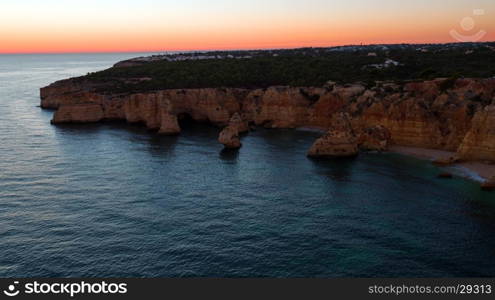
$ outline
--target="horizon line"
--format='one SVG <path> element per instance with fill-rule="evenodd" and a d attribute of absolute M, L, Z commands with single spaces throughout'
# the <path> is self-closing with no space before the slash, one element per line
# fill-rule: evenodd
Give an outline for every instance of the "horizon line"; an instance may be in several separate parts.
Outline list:
<path fill-rule="evenodd" d="M 144 53 L 159 53 L 172 52 L 176 53 L 193 52 L 204 52 L 235 51 L 257 51 L 280 50 L 291 50 L 309 48 L 332 48 L 345 47 L 368 46 L 404 45 L 437 45 L 460 44 L 482 44 L 495 43 L 495 39 L 494 41 L 464 42 L 457 41 L 447 42 L 435 42 L 413 43 L 409 42 L 391 43 L 370 43 L 348 44 L 331 45 L 321 46 L 307 46 L 285 47 L 267 47 L 253 48 L 249 47 L 243 48 L 228 48 L 228 47 L 196 49 L 170 49 L 148 50 L 120 50 L 86 51 L 76 51 L 32 52 L 0 52 L 0 55 L 50 55 L 73 54 L 123 54 L 130 53 L 128 54 L 137 53 L 135 54 Z"/>

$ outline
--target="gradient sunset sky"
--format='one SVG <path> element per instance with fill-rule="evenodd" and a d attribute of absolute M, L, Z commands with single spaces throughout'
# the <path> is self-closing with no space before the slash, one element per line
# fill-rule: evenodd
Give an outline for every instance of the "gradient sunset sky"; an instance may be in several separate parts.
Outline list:
<path fill-rule="evenodd" d="M 290 48 L 306 46 L 328 46 L 348 44 L 447 42 L 455 42 L 448 32 L 454 29 L 465 35 L 471 35 L 481 30 L 487 31 L 482 41 L 495 41 L 495 0 L 291 0 L 252 0 L 248 1 L 206 0 L 159 1 L 153 0 L 0 0 L 0 53 L 121 52 L 184 50 L 277 48 Z M 465 17 L 474 20 L 471 30 L 464 30 L 460 23 Z M 473 15 L 474 9 L 483 9 L 484 15 Z"/>

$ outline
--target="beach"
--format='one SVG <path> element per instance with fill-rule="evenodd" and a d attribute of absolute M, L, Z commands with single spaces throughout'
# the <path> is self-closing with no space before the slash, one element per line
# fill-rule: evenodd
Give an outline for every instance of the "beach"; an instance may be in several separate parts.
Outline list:
<path fill-rule="evenodd" d="M 493 164 L 482 162 L 461 162 L 444 168 L 447 168 L 453 170 L 458 171 L 458 175 L 469 178 L 476 181 L 482 182 L 494 176 L 495 176 L 495 164 Z M 423 148 L 400 146 L 394 146 L 390 148 L 390 152 L 397 153 L 404 155 L 413 156 L 419 158 L 433 161 L 439 159 L 446 159 L 455 155 L 455 152 L 446 151 Z"/>

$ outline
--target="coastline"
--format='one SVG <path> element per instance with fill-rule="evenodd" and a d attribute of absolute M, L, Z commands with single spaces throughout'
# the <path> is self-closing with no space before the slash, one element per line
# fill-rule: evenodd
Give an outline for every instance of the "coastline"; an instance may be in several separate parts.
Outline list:
<path fill-rule="evenodd" d="M 483 182 L 495 175 L 495 164 L 486 163 L 484 162 L 473 161 L 471 162 L 467 162 L 457 163 L 450 166 L 446 167 L 458 171 L 457 175 L 479 182 Z M 454 156 L 455 152 L 413 147 L 399 146 L 391 146 L 388 152 L 410 156 L 431 161 L 439 159 L 445 159 Z"/>

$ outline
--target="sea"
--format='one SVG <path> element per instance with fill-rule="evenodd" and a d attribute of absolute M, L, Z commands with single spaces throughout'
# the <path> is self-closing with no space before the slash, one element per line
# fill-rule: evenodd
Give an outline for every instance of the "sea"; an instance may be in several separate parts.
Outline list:
<path fill-rule="evenodd" d="M 0 277 L 245 277 L 294 278 L 378 277 L 495 277 L 495 194 L 481 191 L 478 183 L 458 176 L 450 180 L 437 178 L 440 170 L 427 161 L 391 153 L 367 153 L 355 159 L 311 160 L 305 154 L 320 133 L 301 130 L 271 130 L 259 128 L 242 138 L 243 148 L 238 152 L 225 152 L 216 140 L 220 129 L 203 124 L 188 124 L 181 135 L 176 137 L 160 136 L 139 125 L 112 123 L 77 125 L 50 125 L 53 111 L 40 109 L 39 88 L 58 80 L 104 69 L 121 60 L 142 55 L 134 53 L 113 54 L 0 55 Z"/>

